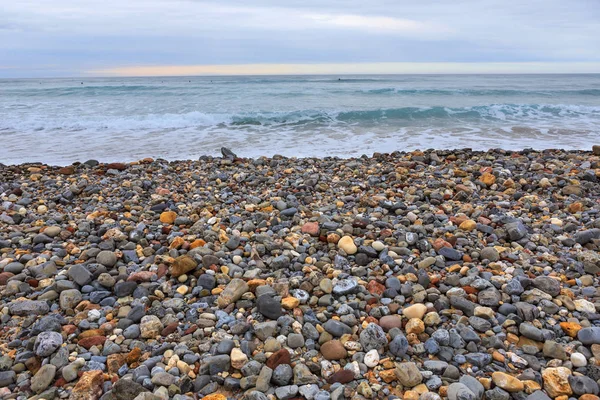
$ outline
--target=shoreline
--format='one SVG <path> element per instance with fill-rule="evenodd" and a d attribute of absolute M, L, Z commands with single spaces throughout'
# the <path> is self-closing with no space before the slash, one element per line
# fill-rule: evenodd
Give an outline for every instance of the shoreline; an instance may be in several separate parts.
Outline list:
<path fill-rule="evenodd" d="M 600 146 L 590 150 L 424 150 L 348 158 L 239 158 L 225 148 L 223 156 L 174 161 L 147 159 L 129 163 L 81 163 L 63 166 L 28 163 L 0 167 L 0 397 L 122 400 L 166 398 L 175 400 L 358 399 L 460 400 L 567 399 L 598 400 L 600 365 Z"/>
<path fill-rule="evenodd" d="M 306 156 L 296 157 L 277 154 L 246 157 L 234 155 L 235 161 L 239 162 L 260 160 L 283 159 L 293 162 L 295 161 L 312 160 L 316 161 L 321 160 L 357 160 L 361 159 L 391 156 L 403 157 L 415 153 L 422 153 L 426 155 L 433 153 L 443 156 L 454 152 L 469 153 L 474 155 L 489 154 L 509 155 L 514 154 L 539 153 L 555 153 L 600 155 L 600 145 L 594 145 L 592 149 L 572 149 L 550 148 L 544 149 L 524 148 L 520 150 L 514 150 L 498 148 L 490 148 L 486 150 L 474 150 L 471 148 L 459 148 L 437 149 L 433 148 L 408 150 L 398 150 L 391 152 L 375 152 L 370 155 L 352 156 L 348 157 L 336 156 Z M 135 165 L 143 163 L 159 162 L 176 163 L 185 163 L 203 161 L 213 161 L 221 159 L 229 160 L 233 162 L 233 160 L 222 155 L 206 154 L 200 155 L 198 159 L 167 159 L 159 157 L 147 157 L 129 161 L 117 160 L 104 162 L 100 160 L 92 159 L 85 161 L 74 161 L 70 163 L 61 164 L 38 161 L 23 162 L 16 164 L 5 164 L 0 161 L 0 167 L 36 166 L 37 165 L 54 168 L 58 168 L 72 166 L 77 166 L 91 162 L 93 168 L 100 165 L 119 164 Z"/>

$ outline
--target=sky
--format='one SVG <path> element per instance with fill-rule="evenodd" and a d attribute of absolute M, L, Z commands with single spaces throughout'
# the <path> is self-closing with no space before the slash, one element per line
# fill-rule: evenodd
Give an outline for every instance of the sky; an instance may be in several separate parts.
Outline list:
<path fill-rule="evenodd" d="M 378 73 L 437 73 L 600 72 L 600 0 L 263 0 L 223 0 L 212 2 L 191 0 L 0 0 L 0 78 L 25 77 L 117 76 L 223 74 Z"/>

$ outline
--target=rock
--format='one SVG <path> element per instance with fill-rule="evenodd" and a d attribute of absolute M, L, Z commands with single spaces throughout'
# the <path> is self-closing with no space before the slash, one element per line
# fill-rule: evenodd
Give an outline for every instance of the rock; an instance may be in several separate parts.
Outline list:
<path fill-rule="evenodd" d="M 130 379 L 119 379 L 114 384 L 111 391 L 116 400 L 130 400 L 136 398 L 140 393 L 149 392 L 143 386 L 135 382 Z"/>
<path fill-rule="evenodd" d="M 477 400 L 475 394 L 465 385 L 461 383 L 456 382 L 449 385 L 447 391 L 448 400 Z"/>
<path fill-rule="evenodd" d="M 241 369 L 248 360 L 248 358 L 245 353 L 243 353 L 239 348 L 235 348 L 231 350 L 230 358 L 231 366 L 236 369 Z"/>
<path fill-rule="evenodd" d="M 16 373 L 13 371 L 0 371 L 0 387 L 6 387 L 14 383 L 16 379 Z"/>
<path fill-rule="evenodd" d="M 555 279 L 549 277 L 543 276 L 537 276 L 533 281 L 533 285 L 537 288 L 547 293 L 553 297 L 559 296 L 560 292 L 560 286 L 559 282 Z"/>
<path fill-rule="evenodd" d="M 380 319 L 379 324 L 383 330 L 387 332 L 388 331 L 393 328 L 401 328 L 402 326 L 402 320 L 400 316 L 398 315 L 387 315 L 385 316 L 384 316 Z"/>
<path fill-rule="evenodd" d="M 333 288 L 333 293 L 337 295 L 344 295 L 349 294 L 355 292 L 358 288 L 358 284 L 356 280 L 352 279 L 344 279 L 346 280 L 342 280 L 335 284 Z"/>
<path fill-rule="evenodd" d="M 41 357 L 45 357 L 49 356 L 55 352 L 63 343 L 63 339 L 61 334 L 53 331 L 40 333 L 37 337 L 34 346 L 34 350 L 37 355 Z"/>
<path fill-rule="evenodd" d="M 93 370 L 91 371 L 85 371 L 73 389 L 69 398 L 69 400 L 98 400 L 102 394 L 102 385 L 104 382 L 103 372 L 99 370 Z"/>
<path fill-rule="evenodd" d="M 596 311 L 594 304 L 584 299 L 577 299 L 573 301 L 573 302 L 575 306 L 575 309 L 580 312 L 595 313 Z"/>
<path fill-rule="evenodd" d="M 78 284 L 78 285 L 83 286 L 88 284 L 92 282 L 93 276 L 82 264 L 77 264 L 70 267 L 68 271 L 69 278 Z"/>
<path fill-rule="evenodd" d="M 352 328 L 341 322 L 336 320 L 331 319 L 324 323 L 323 325 L 324 330 L 328 332 L 335 337 L 340 337 L 346 334 L 352 334 Z"/>
<path fill-rule="evenodd" d="M 524 390 L 524 385 L 522 381 L 517 378 L 502 372 L 497 371 L 492 374 L 492 380 L 495 385 L 511 393 L 520 392 Z"/>
<path fill-rule="evenodd" d="M 170 271 L 171 276 L 178 277 L 189 272 L 197 268 L 197 263 L 192 257 L 185 255 L 176 258 L 171 266 Z"/>
<path fill-rule="evenodd" d="M 365 329 L 361 332 L 360 337 L 360 342 L 364 350 L 367 351 L 374 349 L 379 349 L 383 347 L 387 344 L 387 340 L 385 334 L 383 330 L 380 326 L 373 323 L 369 323 Z"/>
<path fill-rule="evenodd" d="M 54 379 L 57 370 L 56 366 L 51 364 L 43 365 L 31 379 L 31 388 L 34 393 L 40 393 L 44 391 L 51 384 Z"/>
<path fill-rule="evenodd" d="M 389 349 L 392 354 L 398 357 L 402 357 L 407 353 L 409 346 L 408 341 L 404 335 L 400 333 L 393 338 L 389 345 Z"/>
<path fill-rule="evenodd" d="M 293 376 L 293 371 L 291 366 L 287 364 L 279 364 L 273 371 L 271 381 L 279 386 L 283 386 L 288 384 L 291 380 Z"/>
<path fill-rule="evenodd" d="M 585 345 L 600 344 L 600 327 L 586 327 L 588 328 L 583 328 L 578 331 L 577 335 L 577 339 Z"/>
<path fill-rule="evenodd" d="M 408 307 L 404 308 L 402 312 L 404 316 L 408 319 L 416 318 L 421 320 L 427 311 L 427 307 L 423 304 L 415 304 Z"/>
<path fill-rule="evenodd" d="M 237 278 L 233 278 L 229 283 L 223 291 L 218 297 L 217 302 L 220 308 L 224 308 L 228 305 L 235 302 L 240 299 L 243 294 L 249 291 L 249 287 L 246 282 Z"/>
<path fill-rule="evenodd" d="M 281 302 L 277 300 L 270 294 L 263 294 L 258 298 L 257 302 L 257 306 L 258 312 L 266 317 L 274 320 L 278 318 L 282 315 L 282 307 Z"/>
<path fill-rule="evenodd" d="M 147 315 L 142 317 L 141 321 L 140 326 L 141 337 L 146 339 L 153 338 L 159 336 L 163 328 L 163 324 L 161 322 L 159 318 L 153 315 Z"/>
<path fill-rule="evenodd" d="M 266 366 L 272 369 L 275 369 L 278 365 L 285 364 L 291 364 L 291 357 L 289 351 L 286 349 L 281 349 L 270 356 L 266 363 Z"/>
<path fill-rule="evenodd" d="M 587 360 L 585 356 L 583 354 L 579 353 L 572 353 L 570 359 L 574 367 L 578 368 L 587 366 Z"/>
<path fill-rule="evenodd" d="M 342 343 L 338 340 L 331 340 L 322 344 L 320 350 L 324 358 L 328 360 L 339 360 L 343 359 L 347 357 L 347 352 Z"/>
<path fill-rule="evenodd" d="M 83 299 L 83 297 L 80 291 L 76 289 L 69 289 L 61 292 L 60 294 L 60 298 L 59 302 L 61 309 L 65 310 L 65 311 L 69 310 L 73 310 Z"/>
<path fill-rule="evenodd" d="M 506 224 L 505 228 L 509 238 L 512 241 L 517 241 L 523 238 L 528 234 L 527 229 L 521 221 L 517 221 L 519 222 L 514 222 Z"/>
<path fill-rule="evenodd" d="M 493 247 L 486 247 L 481 250 L 480 254 L 480 258 L 483 260 L 487 260 L 491 262 L 495 262 L 499 260 L 500 258 L 498 250 L 497 250 Z"/>
<path fill-rule="evenodd" d="M 44 301 L 20 300 L 18 301 L 13 301 L 8 305 L 8 309 L 10 314 L 16 316 L 43 315 L 49 313 L 49 308 L 48 304 Z"/>
<path fill-rule="evenodd" d="M 564 367 L 557 367 L 555 368 L 547 368 L 542 371 L 542 376 L 544 383 L 544 389 L 552 399 L 559 396 L 572 394 L 572 390 L 568 379 L 571 374 L 570 370 Z"/>
<path fill-rule="evenodd" d="M 351 255 L 355 254 L 358 250 L 357 246 L 354 244 L 354 240 L 349 236 L 344 236 L 339 240 L 337 244 L 339 248 L 343 250 L 346 254 Z"/>
<path fill-rule="evenodd" d="M 575 395 L 580 396 L 585 394 L 589 394 L 598 395 L 600 391 L 599 386 L 596 381 L 586 376 L 576 376 L 570 375 L 568 378 L 569 384 L 572 390 Z"/>
<path fill-rule="evenodd" d="M 110 268 L 115 266 L 117 262 L 117 257 L 112 251 L 108 251 L 104 250 L 106 251 L 101 251 L 96 257 L 97 262 L 105 266 Z"/>
<path fill-rule="evenodd" d="M 376 349 L 372 349 L 366 353 L 364 357 L 364 361 L 363 361 L 366 366 L 370 368 L 373 368 L 379 364 L 379 362 L 380 358 L 377 350 Z"/>
<path fill-rule="evenodd" d="M 320 228 L 318 222 L 307 222 L 302 226 L 301 231 L 302 233 L 312 235 L 310 236 L 317 237 L 319 234 Z"/>
<path fill-rule="evenodd" d="M 422 382 L 423 378 L 420 372 L 415 363 L 411 362 L 407 362 L 403 363 L 397 364 L 395 372 L 399 382 L 406 387 L 412 387 L 416 386 Z"/>

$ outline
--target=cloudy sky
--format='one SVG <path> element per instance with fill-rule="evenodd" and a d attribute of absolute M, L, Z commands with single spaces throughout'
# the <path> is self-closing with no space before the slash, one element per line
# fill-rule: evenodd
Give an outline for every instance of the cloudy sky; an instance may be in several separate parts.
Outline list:
<path fill-rule="evenodd" d="M 86 76 L 107 75 L 174 75 L 228 73 L 327 73 L 460 72 L 600 72 L 600 0 L 254 0 L 222 0 L 213 2 L 190 0 L 3 0 L 0 12 L 0 77 Z"/>

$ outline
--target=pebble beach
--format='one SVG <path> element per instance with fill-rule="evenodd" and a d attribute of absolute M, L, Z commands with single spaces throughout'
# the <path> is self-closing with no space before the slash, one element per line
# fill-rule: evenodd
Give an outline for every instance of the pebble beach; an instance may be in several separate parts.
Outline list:
<path fill-rule="evenodd" d="M 590 151 L 427 150 L 348 158 L 241 158 L 224 148 L 221 157 L 204 156 L 194 161 L 141 160 L 129 163 L 103 163 L 93 160 L 66 166 L 40 164 L 0 165 L 0 399 L 145 400 L 287 400 L 396 399 L 419 400 L 599 400 L 600 357 L 600 146 Z"/>

